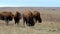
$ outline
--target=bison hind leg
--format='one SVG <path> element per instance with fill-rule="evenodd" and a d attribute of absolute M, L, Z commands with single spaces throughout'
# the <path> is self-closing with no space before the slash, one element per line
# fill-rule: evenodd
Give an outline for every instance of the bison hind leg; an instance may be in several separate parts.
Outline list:
<path fill-rule="evenodd" d="M 7 26 L 8 26 L 9 20 L 5 20 Z"/>

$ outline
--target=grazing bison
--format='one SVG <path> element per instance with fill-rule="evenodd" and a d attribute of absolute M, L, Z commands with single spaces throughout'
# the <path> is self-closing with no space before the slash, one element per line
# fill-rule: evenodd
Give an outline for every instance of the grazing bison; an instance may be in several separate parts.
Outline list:
<path fill-rule="evenodd" d="M 27 25 L 30 26 L 34 26 L 35 24 L 33 19 L 33 15 L 31 11 L 25 11 L 23 14 L 23 21 L 25 25 L 25 21 Z"/>
<path fill-rule="evenodd" d="M 36 22 L 38 21 L 40 24 L 42 21 L 42 20 L 40 16 L 40 12 L 36 11 L 31 12 L 33 13 L 33 16 Z"/>
<path fill-rule="evenodd" d="M 0 12 L 0 20 L 5 20 L 8 26 L 9 21 L 12 21 L 14 14 L 13 16 L 12 12 Z"/>
<path fill-rule="evenodd" d="M 19 24 L 19 20 L 21 19 L 21 13 L 20 13 L 17 11 L 14 17 L 15 25 L 16 23 Z"/>

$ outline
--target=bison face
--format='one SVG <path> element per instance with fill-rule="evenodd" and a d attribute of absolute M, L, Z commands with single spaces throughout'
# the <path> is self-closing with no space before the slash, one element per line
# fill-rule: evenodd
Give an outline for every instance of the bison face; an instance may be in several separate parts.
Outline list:
<path fill-rule="evenodd" d="M 33 15 L 35 22 L 39 21 L 37 22 L 42 23 L 42 18 L 41 20 L 40 12 L 36 11 L 32 12 L 33 14 Z"/>
<path fill-rule="evenodd" d="M 18 24 L 21 18 L 21 14 L 18 12 L 16 12 L 16 14 L 14 16 L 15 25 L 17 23 Z"/>

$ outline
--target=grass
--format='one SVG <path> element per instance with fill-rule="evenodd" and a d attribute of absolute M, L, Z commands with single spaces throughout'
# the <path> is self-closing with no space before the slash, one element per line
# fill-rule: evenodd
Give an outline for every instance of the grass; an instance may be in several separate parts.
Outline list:
<path fill-rule="evenodd" d="M 26 26 L 24 27 L 22 24 L 18 26 L 15 24 L 13 23 L 15 22 L 10 22 L 8 27 L 7 25 L 6 27 L 6 24 L 4 22 L 0 21 L 0 34 L 60 34 L 60 25 L 59 27 L 60 23 L 58 22 L 53 22 L 45 21 L 41 23 L 39 23 L 37 22 L 34 27 L 30 27 Z M 20 23 L 22 23 L 21 21 Z M 4 25 L 1 25 L 2 24 Z"/>

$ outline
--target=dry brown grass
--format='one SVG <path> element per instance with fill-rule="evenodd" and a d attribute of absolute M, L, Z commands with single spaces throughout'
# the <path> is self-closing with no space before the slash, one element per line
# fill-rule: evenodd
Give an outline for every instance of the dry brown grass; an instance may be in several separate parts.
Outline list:
<path fill-rule="evenodd" d="M 60 23 L 58 22 L 53 22 L 45 21 L 41 23 L 36 23 L 34 27 L 31 27 L 25 26 L 25 28 L 22 24 L 18 26 L 16 25 L 12 22 L 9 23 L 9 26 L 5 26 L 7 25 L 1 21 L 0 22 L 0 34 L 60 34 Z M 20 23 L 22 23 L 21 21 Z M 1 24 L 2 24 L 2 25 L 1 26 Z"/>

